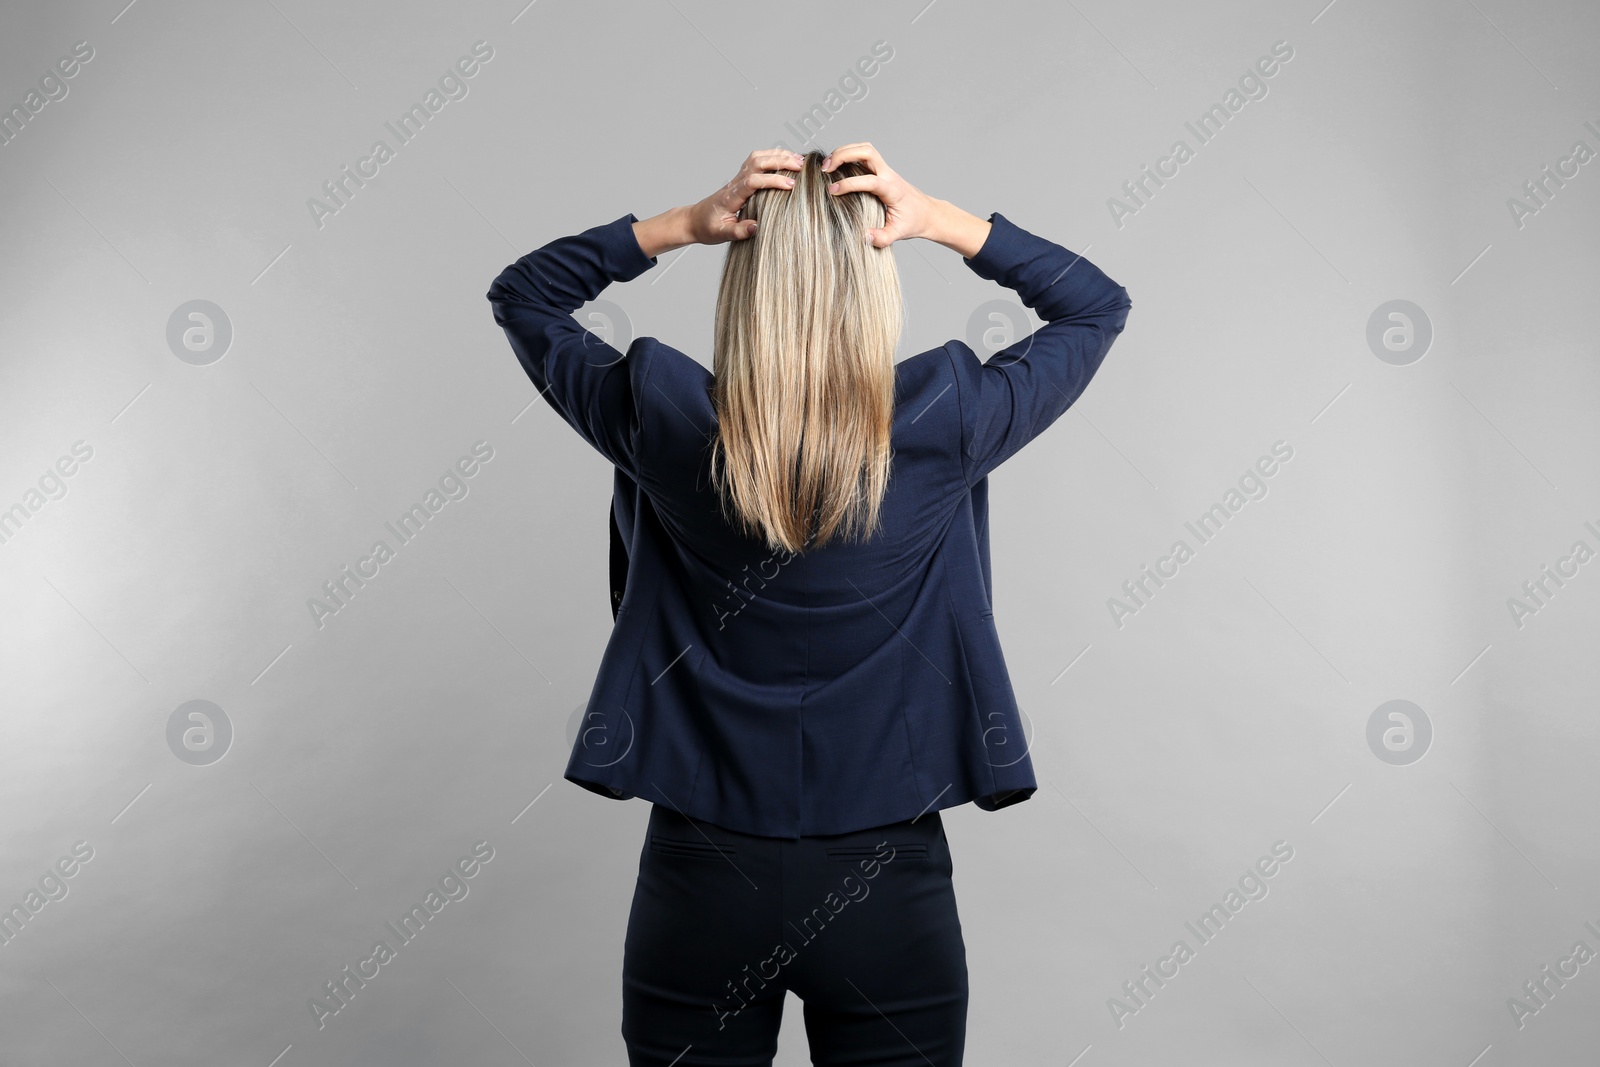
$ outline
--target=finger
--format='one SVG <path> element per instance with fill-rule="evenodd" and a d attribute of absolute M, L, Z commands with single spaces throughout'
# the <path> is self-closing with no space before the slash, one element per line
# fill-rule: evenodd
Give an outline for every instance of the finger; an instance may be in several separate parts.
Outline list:
<path fill-rule="evenodd" d="M 886 219 L 882 226 L 876 226 L 871 229 L 867 230 L 867 242 L 872 243 L 873 248 L 886 248 L 907 235 L 902 233 L 897 219 Z"/>
<path fill-rule="evenodd" d="M 829 185 L 829 191 L 837 196 L 853 192 L 869 192 L 876 195 L 882 192 L 887 184 L 886 178 L 875 174 L 862 174 L 841 179 Z"/>
<path fill-rule="evenodd" d="M 859 162 L 875 173 L 881 173 L 887 169 L 881 156 L 869 142 L 859 142 L 836 148 L 824 162 L 823 170 L 830 171 L 845 162 Z"/>
<path fill-rule="evenodd" d="M 741 184 L 747 196 L 757 188 L 792 188 L 796 180 L 793 175 L 779 172 L 756 172 L 747 176 Z"/>
<path fill-rule="evenodd" d="M 858 152 L 868 146 L 868 142 L 858 142 L 838 146 L 825 157 L 824 163 L 835 160 L 844 161 L 848 153 Z"/>
<path fill-rule="evenodd" d="M 754 151 L 744 162 L 735 180 L 749 173 L 785 169 L 797 170 L 804 166 L 804 157 L 788 150 L 775 148 Z"/>
<path fill-rule="evenodd" d="M 720 216 L 729 217 L 738 215 L 758 188 L 779 188 L 787 190 L 793 187 L 793 178 L 785 173 L 770 173 L 758 172 L 732 182 L 712 198 L 711 202 Z"/>
<path fill-rule="evenodd" d="M 757 221 L 752 219 L 750 220 L 741 220 L 734 225 L 733 234 L 735 240 L 744 240 L 751 237 L 755 234 L 757 227 Z"/>
<path fill-rule="evenodd" d="M 801 154 L 785 149 L 773 148 L 752 153 L 751 159 L 756 162 L 757 168 L 762 170 L 789 169 L 802 169 L 805 157 Z"/>
<path fill-rule="evenodd" d="M 791 175 L 784 173 L 756 171 L 734 179 L 721 191 L 717 199 L 718 206 L 731 213 L 738 212 L 758 188 L 792 188 L 795 180 Z"/>

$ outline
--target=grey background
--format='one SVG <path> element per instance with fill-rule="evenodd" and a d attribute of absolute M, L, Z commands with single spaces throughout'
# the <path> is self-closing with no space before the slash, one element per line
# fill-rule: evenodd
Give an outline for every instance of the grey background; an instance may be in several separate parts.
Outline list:
<path fill-rule="evenodd" d="M 317 4 L 295 0 L 223 5 L 118 1 L 5 7 L 0 102 L 10 108 L 80 39 L 95 55 L 1 152 L 0 506 L 27 516 L 1 547 L 0 905 L 18 904 L 80 840 L 94 852 L 0 951 L 0 1061 L 10 1064 L 618 1064 L 622 941 L 648 804 L 606 802 L 562 781 L 572 711 L 587 696 L 610 624 L 605 585 L 608 465 L 534 396 L 483 296 L 499 269 L 530 248 L 632 211 L 641 218 L 711 193 L 755 147 L 803 144 L 786 125 L 820 104 L 819 147 L 870 139 L 919 188 L 1082 250 L 1132 293 L 1131 323 L 1079 405 L 991 478 L 996 619 L 1033 737 L 1040 792 L 1016 809 L 946 811 L 972 982 L 968 1062 L 988 1064 L 1583 1064 L 1600 1046 L 1600 962 L 1590 961 L 1520 1027 L 1507 1001 L 1600 927 L 1595 638 L 1600 617 L 1600 562 L 1589 561 L 1519 627 L 1507 602 L 1580 541 L 1600 549 L 1595 320 L 1600 163 L 1590 162 L 1520 227 L 1506 203 L 1580 141 L 1600 149 L 1596 7 L 1554 2 L 926 4 Z M 672 252 L 589 321 L 611 337 L 655 334 L 707 361 L 720 248 Z M 909 301 L 903 356 L 970 334 L 974 310 L 1008 295 L 932 243 L 896 246 Z M 343 610 L 317 627 L 306 604 L 481 439 L 494 458 Z M 321 1030 L 308 1004 L 480 840 L 494 858 Z M 480 39 L 494 57 L 320 229 L 306 205 Z M 1280 440 L 1294 456 L 1120 628 L 1107 605 Z M 1368 347 L 1368 318 L 1392 299 L 1423 308 L 1434 336 L 1424 356 L 1396 366 Z M 1368 747 L 1368 719 L 1389 700 L 1413 701 L 1433 727 L 1424 757 L 1396 766 Z M 213 301 L 232 325 L 227 353 L 198 366 L 168 346 L 168 318 L 189 300 Z M 1185 130 L 1281 39 L 1295 52 L 1209 144 Z M 175 709 L 213 701 L 233 731 L 220 759 L 195 766 L 167 741 Z M 1209 944 L 1186 930 L 1281 840 L 1294 854 Z M 1106 203 L 1182 137 L 1195 157 L 1118 227 Z M 1182 937 L 1196 955 L 1120 1027 L 1107 1003 Z M 80 440 L 93 450 L 48 503 L 27 493 Z M 790 997 L 778 1063 L 808 1063 L 797 1001 Z M 827 96 L 880 39 L 894 55 L 847 93 Z"/>

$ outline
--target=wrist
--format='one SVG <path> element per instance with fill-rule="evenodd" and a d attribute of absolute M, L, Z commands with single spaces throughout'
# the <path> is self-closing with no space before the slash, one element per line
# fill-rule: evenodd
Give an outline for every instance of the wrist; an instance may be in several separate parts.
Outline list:
<path fill-rule="evenodd" d="M 934 199 L 930 207 L 926 237 L 961 254 L 964 258 L 971 259 L 977 256 L 986 241 L 992 226 L 990 222 L 960 208 L 949 201 Z"/>
<path fill-rule="evenodd" d="M 679 206 L 632 224 L 633 231 L 641 249 L 647 258 L 655 258 L 663 253 L 699 242 L 691 227 L 692 208 Z"/>
<path fill-rule="evenodd" d="M 694 205 L 681 205 L 671 209 L 666 213 L 670 219 L 670 235 L 675 243 L 674 248 L 701 243 L 701 236 L 695 232 L 693 224 L 696 210 Z"/>
<path fill-rule="evenodd" d="M 934 197 L 929 197 L 922 231 L 915 236 L 938 243 L 944 244 L 943 238 L 948 229 L 948 212 L 954 206 L 948 201 Z"/>

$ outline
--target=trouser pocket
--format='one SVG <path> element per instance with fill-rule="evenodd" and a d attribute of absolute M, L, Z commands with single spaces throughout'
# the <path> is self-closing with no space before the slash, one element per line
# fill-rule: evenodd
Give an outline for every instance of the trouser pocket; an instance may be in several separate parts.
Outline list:
<path fill-rule="evenodd" d="M 698 841 L 678 839 L 652 833 L 649 837 L 649 848 L 651 852 L 658 855 L 705 859 L 731 858 L 737 856 L 737 848 L 732 845 L 719 844 L 702 839 Z"/>
<path fill-rule="evenodd" d="M 891 841 L 877 846 L 827 846 L 825 852 L 830 859 L 846 862 L 854 862 L 862 859 L 875 858 L 882 862 L 898 861 L 904 859 L 927 859 L 929 854 L 928 845 L 924 842 L 896 843 Z"/>

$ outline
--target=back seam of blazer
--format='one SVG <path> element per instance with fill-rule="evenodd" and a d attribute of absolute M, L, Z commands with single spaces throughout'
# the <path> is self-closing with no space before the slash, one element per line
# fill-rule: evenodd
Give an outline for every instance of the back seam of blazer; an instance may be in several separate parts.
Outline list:
<path fill-rule="evenodd" d="M 920 787 L 923 781 L 917 765 L 915 734 L 911 725 L 907 701 L 903 699 L 899 701 L 901 722 L 906 735 L 907 751 L 912 767 L 912 782 Z M 907 652 L 905 647 L 910 643 L 901 634 L 901 677 L 903 682 L 906 675 Z M 941 572 L 943 567 L 941 561 Z"/>
<path fill-rule="evenodd" d="M 968 447 L 966 433 L 966 401 L 961 388 L 961 374 L 956 362 L 957 357 L 952 350 L 953 340 L 947 342 L 941 347 L 947 358 L 957 396 L 957 405 L 959 429 L 959 437 L 957 453 L 958 474 L 969 491 L 974 483 L 969 477 L 967 471 L 966 456 Z"/>
<path fill-rule="evenodd" d="M 969 698 L 968 705 L 970 709 L 968 723 L 969 728 L 976 728 L 982 750 L 983 724 L 977 716 L 981 714 L 982 703 L 978 698 L 975 689 L 979 682 L 971 665 L 965 641 L 958 625 L 952 629 L 961 655 Z M 941 556 L 940 564 L 947 602 L 953 616 L 959 615 L 952 586 L 947 579 L 947 565 Z M 986 758 L 983 763 L 987 777 L 987 794 L 994 794 L 999 790 L 993 763 Z"/>

